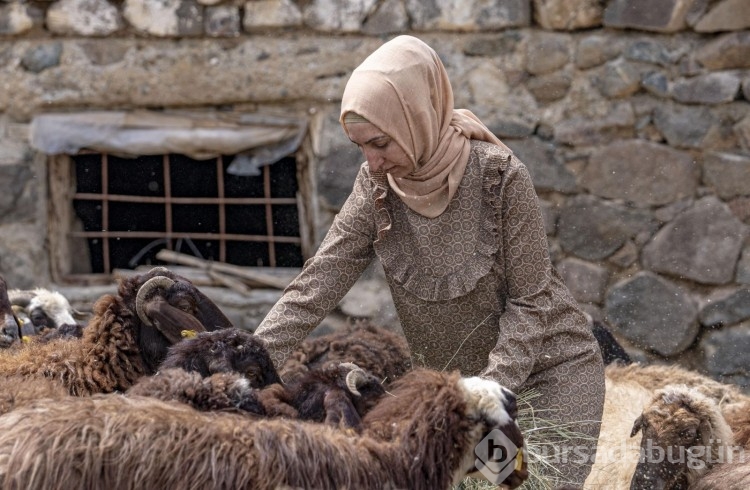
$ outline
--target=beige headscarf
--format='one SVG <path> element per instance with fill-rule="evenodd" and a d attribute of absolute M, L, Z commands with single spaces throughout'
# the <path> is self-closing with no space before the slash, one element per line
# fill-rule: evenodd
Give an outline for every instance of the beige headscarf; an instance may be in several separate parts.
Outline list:
<path fill-rule="evenodd" d="M 370 55 L 354 71 L 345 88 L 342 100 L 340 121 L 346 133 L 345 115 L 353 112 L 364 118 L 392 137 L 410 157 L 414 165 L 413 172 L 402 178 L 388 177 L 389 185 L 409 208 L 424 216 L 432 218 L 444 212 L 457 189 L 464 174 L 470 151 L 470 139 L 477 139 L 505 146 L 471 111 L 454 108 L 453 92 L 448 75 L 436 52 L 422 41 L 412 36 L 401 35 L 384 44 Z"/>

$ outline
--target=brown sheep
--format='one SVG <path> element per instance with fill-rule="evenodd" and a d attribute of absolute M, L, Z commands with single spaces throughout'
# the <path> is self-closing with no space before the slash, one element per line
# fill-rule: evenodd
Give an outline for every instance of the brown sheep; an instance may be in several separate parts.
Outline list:
<path fill-rule="evenodd" d="M 408 344 L 403 336 L 365 321 L 360 321 L 346 329 L 328 335 L 307 339 L 293 352 L 279 371 L 284 380 L 289 381 L 309 370 L 331 363 L 337 365 L 343 362 L 351 362 L 388 384 L 408 372 L 412 367 Z"/>
<path fill-rule="evenodd" d="M 111 395 L 50 401 L 40 400 L 0 417 L 0 488 L 180 488 L 227 489 L 328 488 L 446 490 L 475 470 L 475 449 L 487 434 L 499 431 L 520 449 L 524 440 L 515 420 L 515 396 L 495 382 L 426 370 L 414 370 L 395 384 L 392 397 L 386 397 L 365 417 L 362 435 L 349 435 L 325 425 L 297 420 L 253 420 L 231 413 L 197 411 L 189 407 L 148 398 Z M 502 482 L 512 488 L 518 487 L 528 476 L 520 451 L 514 451 L 515 466 Z"/>
<path fill-rule="evenodd" d="M 629 438 L 633 422 L 641 413 L 644 407 L 652 398 L 656 390 L 674 384 L 686 384 L 692 386 L 706 396 L 714 400 L 724 410 L 728 410 L 736 404 L 745 404 L 749 398 L 733 385 L 721 383 L 697 372 L 677 366 L 660 364 L 646 365 L 635 363 L 626 365 L 617 363 L 605 366 L 606 392 L 604 410 L 597 450 L 599 454 L 585 483 L 585 488 L 598 488 L 602 486 L 615 490 L 630 488 L 630 482 L 639 458 L 640 436 Z"/>
<path fill-rule="evenodd" d="M 674 490 L 689 488 L 715 466 L 731 459 L 734 442 L 732 431 L 720 411 L 716 402 L 693 387 L 675 385 L 657 391 L 651 401 L 635 421 L 631 434 L 643 433 L 641 447 L 642 455 L 632 479 L 631 490 Z"/>
<path fill-rule="evenodd" d="M 153 374 L 157 365 L 165 358 L 168 346 L 182 339 L 181 332 L 187 330 L 199 331 L 230 327 L 230 323 L 217 307 L 188 281 L 163 268 L 156 268 L 149 272 L 120 282 L 118 295 L 105 295 L 94 304 L 94 315 L 86 329 L 83 338 L 58 340 L 43 344 L 34 342 L 17 350 L 0 351 L 0 376 L 15 377 L 25 384 L 40 380 L 47 382 L 51 379 L 73 395 L 80 396 L 126 390 L 141 376 Z"/>

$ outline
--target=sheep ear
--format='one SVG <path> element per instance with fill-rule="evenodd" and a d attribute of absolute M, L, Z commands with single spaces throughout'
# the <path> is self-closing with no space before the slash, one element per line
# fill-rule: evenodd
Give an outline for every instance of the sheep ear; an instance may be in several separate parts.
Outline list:
<path fill-rule="evenodd" d="M 324 397 L 324 407 L 326 414 L 325 423 L 334 426 L 342 428 L 353 428 L 357 432 L 361 424 L 361 418 L 350 400 L 340 390 L 328 390 Z"/>
<path fill-rule="evenodd" d="M 205 332 L 206 330 L 199 320 L 193 316 L 178 309 L 169 304 L 166 300 L 158 295 L 147 302 L 142 309 L 144 316 L 153 323 L 148 326 L 153 326 L 173 344 L 182 341 L 182 330 L 192 330 L 196 332 Z"/>
<path fill-rule="evenodd" d="M 711 447 L 711 435 L 714 433 L 712 425 L 710 420 L 706 419 L 701 421 L 699 425 L 699 432 L 702 444 L 706 445 L 707 447 Z"/>
<path fill-rule="evenodd" d="M 633 437 L 640 432 L 640 431 L 643 427 L 643 415 L 640 415 L 635 421 L 630 434 L 630 437 Z"/>

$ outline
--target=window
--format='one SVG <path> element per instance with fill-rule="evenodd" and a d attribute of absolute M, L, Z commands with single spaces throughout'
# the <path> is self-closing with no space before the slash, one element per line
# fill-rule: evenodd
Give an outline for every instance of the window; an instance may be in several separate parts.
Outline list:
<path fill-rule="evenodd" d="M 140 265 L 164 264 L 155 257 L 163 248 L 209 260 L 254 267 L 299 267 L 310 254 L 311 238 L 307 236 L 309 199 L 305 194 L 306 166 L 301 155 L 286 157 L 271 165 L 262 166 L 260 176 L 237 176 L 226 172 L 232 157 L 223 156 L 206 160 L 196 160 L 183 155 L 173 154 L 122 158 L 105 153 L 82 153 L 77 155 L 52 157 L 49 168 L 50 200 L 50 242 L 54 279 L 70 283 L 94 283 L 110 281 L 110 274 L 117 269 L 133 269 Z"/>
<path fill-rule="evenodd" d="M 157 255 L 163 248 L 209 261 L 248 267 L 299 268 L 312 253 L 314 213 L 313 193 L 306 119 L 291 116 L 223 111 L 171 112 L 137 110 L 130 112 L 103 111 L 39 114 L 32 119 L 30 144 L 47 157 L 49 199 L 48 222 L 51 275 L 54 282 L 80 284 L 111 283 L 111 274 L 116 270 L 163 264 Z"/>

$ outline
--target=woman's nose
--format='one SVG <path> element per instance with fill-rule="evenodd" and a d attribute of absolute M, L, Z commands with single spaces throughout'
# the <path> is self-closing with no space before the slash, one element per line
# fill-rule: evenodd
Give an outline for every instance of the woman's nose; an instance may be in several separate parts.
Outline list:
<path fill-rule="evenodd" d="M 383 166 L 383 159 L 374 152 L 366 152 L 365 154 L 369 167 L 371 171 L 376 171 L 380 170 Z"/>

